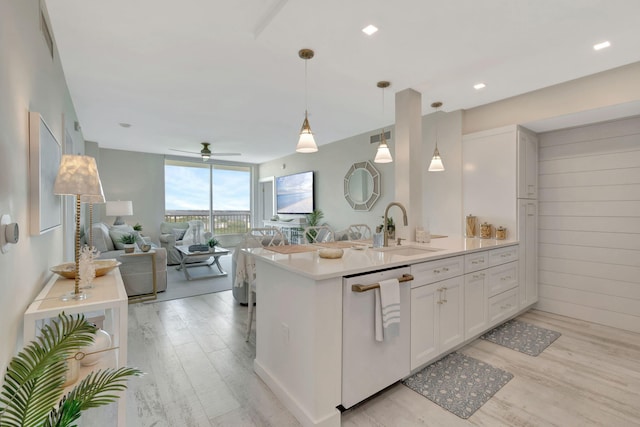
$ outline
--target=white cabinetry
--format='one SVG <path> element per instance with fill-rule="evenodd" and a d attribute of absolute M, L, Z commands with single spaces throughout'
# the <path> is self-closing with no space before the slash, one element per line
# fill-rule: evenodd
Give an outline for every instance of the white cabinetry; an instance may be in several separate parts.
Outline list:
<path fill-rule="evenodd" d="M 411 370 L 415 369 L 425 364 L 464 341 L 464 295 L 463 291 L 464 281 L 462 276 L 464 269 L 464 256 L 450 258 L 413 265 L 411 271 L 414 278 L 411 291 Z"/>
<path fill-rule="evenodd" d="M 520 247 L 519 264 L 519 282 L 520 306 L 524 307 L 538 302 L 538 279 L 537 256 L 537 226 L 538 218 L 537 211 L 539 203 L 535 200 L 518 199 L 518 230 L 521 242 Z"/>
<path fill-rule="evenodd" d="M 517 147 L 517 169 L 518 177 L 517 198 L 530 199 L 538 199 L 538 140 L 536 135 L 520 127 L 516 129 Z"/>
<path fill-rule="evenodd" d="M 465 341 L 476 337 L 500 321 L 509 317 L 518 311 L 517 299 L 519 274 L 518 267 L 519 245 L 502 248 L 465 255 L 465 263 L 464 290 L 465 298 L 464 302 L 465 312 Z M 514 291 L 516 296 L 516 304 L 507 306 L 503 301 L 508 294 L 510 300 Z"/>
<path fill-rule="evenodd" d="M 465 332 L 465 339 L 469 339 L 478 335 L 485 331 L 488 323 L 488 318 L 487 303 L 488 299 L 487 292 L 487 275 L 485 270 L 481 270 L 466 274 L 464 276 Z"/>
<path fill-rule="evenodd" d="M 533 132 L 519 126 L 514 125 L 470 134 L 463 135 L 463 212 L 476 215 L 480 221 L 507 227 L 507 238 L 516 238 L 520 241 L 519 254 L 498 253 L 494 256 L 505 256 L 504 262 L 519 259 L 518 274 L 519 288 L 516 292 L 516 311 L 532 305 L 538 300 L 537 247 L 537 210 L 538 184 L 538 138 Z M 489 306 L 496 309 L 501 306 L 494 304 Z M 490 259 L 490 265 L 495 265 L 494 260 Z"/>

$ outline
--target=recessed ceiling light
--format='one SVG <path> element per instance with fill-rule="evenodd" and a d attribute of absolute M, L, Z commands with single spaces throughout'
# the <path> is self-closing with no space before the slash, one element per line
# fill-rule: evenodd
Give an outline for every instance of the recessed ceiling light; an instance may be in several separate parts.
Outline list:
<path fill-rule="evenodd" d="M 370 36 L 377 32 L 378 30 L 378 28 L 371 24 L 362 29 L 362 30 L 364 33 Z"/>
<path fill-rule="evenodd" d="M 593 48 L 595 50 L 599 50 L 607 48 L 611 45 L 609 41 L 605 41 L 594 45 Z"/>
<path fill-rule="evenodd" d="M 479 90 L 484 88 L 487 86 L 483 83 L 478 83 L 473 86 L 475 88 L 473 89 Z"/>
<path fill-rule="evenodd" d="M 119 123 L 119 127 L 120 126 L 124 128 L 128 128 L 131 127 L 131 124 L 127 123 Z"/>

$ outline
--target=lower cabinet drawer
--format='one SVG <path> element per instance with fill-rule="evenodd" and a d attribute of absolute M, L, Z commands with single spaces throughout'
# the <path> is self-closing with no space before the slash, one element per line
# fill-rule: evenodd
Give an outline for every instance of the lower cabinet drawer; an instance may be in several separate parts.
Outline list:
<path fill-rule="evenodd" d="M 488 268 L 489 266 L 489 251 L 478 252 L 464 255 L 465 267 L 465 273 L 468 273 Z"/>
<path fill-rule="evenodd" d="M 489 319 L 490 327 L 516 313 L 518 310 L 518 288 L 514 288 L 489 298 Z"/>
<path fill-rule="evenodd" d="M 510 263 L 490 268 L 487 272 L 488 278 L 488 296 L 491 297 L 498 294 L 515 287 L 518 285 L 518 262 L 516 261 Z"/>
<path fill-rule="evenodd" d="M 464 256 L 453 257 L 411 265 L 411 274 L 415 277 L 410 287 L 413 288 L 436 282 L 453 277 L 460 276 L 464 273 Z"/>
<path fill-rule="evenodd" d="M 494 266 L 514 261 L 518 259 L 519 245 L 514 245 L 509 247 L 494 249 L 489 252 L 489 265 Z"/>

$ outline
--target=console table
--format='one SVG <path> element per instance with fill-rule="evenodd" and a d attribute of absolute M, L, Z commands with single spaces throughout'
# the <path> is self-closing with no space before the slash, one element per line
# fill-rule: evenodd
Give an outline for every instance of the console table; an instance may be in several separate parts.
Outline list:
<path fill-rule="evenodd" d="M 54 275 L 26 310 L 24 314 L 24 326 L 23 337 L 25 345 L 34 340 L 37 333 L 48 320 L 54 318 L 63 311 L 68 314 L 104 312 L 105 320 L 103 329 L 111 335 L 113 351 L 105 352 L 97 365 L 80 367 L 80 376 L 76 384 L 93 370 L 104 368 L 118 368 L 126 365 L 127 358 L 128 297 L 118 267 L 107 274 L 94 279 L 93 288 L 86 290 L 89 295 L 87 299 L 78 301 L 74 300 L 62 301 L 59 297 L 73 290 L 75 283 L 74 279 L 67 279 Z M 116 403 L 117 407 L 117 426 L 126 426 L 126 399 L 122 391 Z M 70 390 L 65 389 L 65 393 Z"/>
<path fill-rule="evenodd" d="M 291 221 L 278 221 L 264 220 L 263 223 L 265 227 L 274 227 L 279 229 L 287 239 L 290 244 L 306 243 L 303 240 L 302 232 L 307 225 L 306 219 L 299 220 L 295 219 Z"/>

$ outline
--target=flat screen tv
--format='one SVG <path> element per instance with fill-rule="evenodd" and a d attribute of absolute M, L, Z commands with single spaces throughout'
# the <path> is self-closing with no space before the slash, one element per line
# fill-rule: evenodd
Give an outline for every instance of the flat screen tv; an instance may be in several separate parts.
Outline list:
<path fill-rule="evenodd" d="M 312 213 L 314 209 L 314 175 L 313 171 L 309 171 L 275 178 L 277 214 L 305 214 Z"/>

